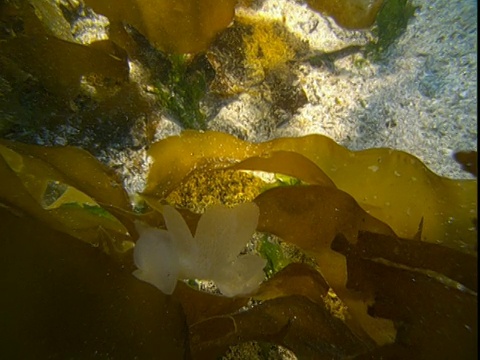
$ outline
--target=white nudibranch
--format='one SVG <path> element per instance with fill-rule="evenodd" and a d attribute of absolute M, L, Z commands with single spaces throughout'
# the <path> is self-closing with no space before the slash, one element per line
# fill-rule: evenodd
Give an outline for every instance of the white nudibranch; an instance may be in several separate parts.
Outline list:
<path fill-rule="evenodd" d="M 140 222 L 135 223 L 140 236 L 134 249 L 134 262 L 138 269 L 133 272 L 134 276 L 143 281 L 150 283 L 166 294 L 172 294 L 175 288 L 177 279 L 197 279 L 214 281 L 223 295 L 231 297 L 238 295 L 248 294 L 254 291 L 264 279 L 263 269 L 266 264 L 266 260 L 255 254 L 240 254 L 249 241 L 257 226 L 259 214 L 259 209 L 255 203 L 244 203 L 231 208 L 220 205 L 215 205 L 207 209 L 200 219 L 193 237 L 185 221 L 179 212 L 173 206 L 163 206 L 163 214 L 167 230 L 152 228 Z"/>

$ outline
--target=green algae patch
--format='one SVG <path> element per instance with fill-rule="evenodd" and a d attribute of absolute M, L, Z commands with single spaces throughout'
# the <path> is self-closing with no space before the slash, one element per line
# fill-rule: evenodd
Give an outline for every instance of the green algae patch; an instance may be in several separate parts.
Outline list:
<path fill-rule="evenodd" d="M 189 0 L 185 1 L 157 0 L 127 0 L 117 1 L 114 7 L 109 0 L 88 0 L 84 2 L 98 13 L 107 16 L 111 23 L 125 23 L 132 26 L 150 41 L 150 43 L 158 49 L 168 53 L 182 54 L 187 53 L 197 53 L 205 50 L 219 32 L 225 29 L 232 21 L 237 0 Z"/>
<path fill-rule="evenodd" d="M 267 264 L 264 270 L 268 278 L 272 276 L 272 275 L 277 273 L 288 265 L 292 261 L 285 253 L 280 244 L 276 242 L 270 241 L 268 236 L 264 235 L 261 239 L 258 247 L 258 251 L 261 255 L 261 256 L 267 260 Z"/>
<path fill-rule="evenodd" d="M 415 12 L 418 7 L 414 6 L 410 0 L 386 0 L 379 11 L 373 30 L 373 34 L 377 36 L 377 40 L 367 45 L 367 53 L 375 59 L 377 60 L 381 59 L 386 50 L 404 33 L 408 24 L 409 20 L 413 17 Z"/>
<path fill-rule="evenodd" d="M 207 91 L 207 68 L 196 65 L 195 60 L 185 55 L 172 55 L 167 57 L 172 67 L 168 72 L 167 79 L 159 83 L 154 92 L 155 92 L 161 105 L 186 129 L 195 129 L 200 130 L 206 128 L 206 116 L 200 107 L 200 103 L 203 99 Z"/>

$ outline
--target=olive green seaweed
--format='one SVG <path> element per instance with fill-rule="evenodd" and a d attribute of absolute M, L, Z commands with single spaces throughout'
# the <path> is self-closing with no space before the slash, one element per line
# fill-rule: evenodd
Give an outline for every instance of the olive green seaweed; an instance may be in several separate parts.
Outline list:
<path fill-rule="evenodd" d="M 404 33 L 411 18 L 413 18 L 416 10 L 419 9 L 419 6 L 414 6 L 411 0 L 385 0 L 378 14 L 372 32 L 377 36 L 377 40 L 368 44 L 366 50 L 368 55 L 375 60 L 379 60 L 383 59 L 388 48 Z"/>
<path fill-rule="evenodd" d="M 190 57 L 186 55 L 172 55 L 168 57 L 172 65 L 168 73 L 167 79 L 163 83 L 159 83 L 156 90 L 160 104 L 169 112 L 173 119 L 177 121 L 186 129 L 193 129 L 202 130 L 206 129 L 206 117 L 204 113 L 200 108 L 201 102 L 207 92 L 206 76 L 204 68 L 197 69 L 192 66 Z"/>
<path fill-rule="evenodd" d="M 224 133 L 189 131 L 154 144 L 149 152 L 153 159 L 143 197 L 153 206 L 135 214 L 123 188 L 110 169 L 83 150 L 70 147 L 47 148 L 2 140 L 0 147 L 0 253 L 5 255 L 1 263 L 0 280 L 9 296 L 0 298 L 0 335 L 9 342 L 0 349 L 3 358 L 51 357 L 55 353 L 64 358 L 90 358 L 102 354 L 148 358 L 179 358 L 208 359 L 220 357 L 232 346 L 248 341 L 268 342 L 287 347 L 300 358 L 350 359 L 387 358 L 399 353 L 402 358 L 414 358 L 420 350 L 425 356 L 476 359 L 477 323 L 476 180 L 449 180 L 431 173 L 419 160 L 405 153 L 383 148 L 354 153 L 319 135 L 296 138 L 283 138 L 260 144 L 246 143 Z M 259 187 L 250 177 L 254 171 L 288 175 L 283 184 L 260 193 L 253 201 L 259 209 L 257 230 L 301 250 L 313 263 L 289 259 L 275 242 L 261 239 L 258 251 L 268 259 L 267 276 L 257 290 L 247 296 L 227 297 L 195 289 L 179 280 L 171 297 L 134 277 L 132 247 L 139 237 L 133 223 L 138 220 L 160 233 L 165 227 L 161 209 L 169 194 L 178 188 L 196 171 L 204 174 L 198 180 L 221 176 L 210 184 L 236 179 Z M 193 235 L 201 215 L 181 209 L 177 210 Z M 246 176 L 224 176 L 226 171 L 250 174 Z M 222 187 L 218 195 L 234 190 Z M 249 202 L 253 199 L 238 197 L 238 202 Z M 300 186 L 290 178 L 305 181 Z"/>

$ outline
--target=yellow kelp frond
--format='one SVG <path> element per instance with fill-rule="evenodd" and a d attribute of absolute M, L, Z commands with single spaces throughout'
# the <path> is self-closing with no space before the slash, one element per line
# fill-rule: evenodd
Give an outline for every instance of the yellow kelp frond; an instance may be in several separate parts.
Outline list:
<path fill-rule="evenodd" d="M 128 79 L 129 70 L 126 53 L 109 40 L 96 41 L 89 45 L 85 45 L 75 42 L 71 36 L 66 36 L 65 21 L 58 8 L 44 1 L 32 1 L 37 7 L 33 8 L 24 1 L 21 6 L 5 5 L 7 10 L 2 20 L 6 22 L 16 22 L 21 24 L 21 30 L 13 36 L 5 37 L 0 44 L 0 61 L 8 64 L 4 75 L 12 84 L 25 82 L 25 76 L 21 78 L 17 73 L 21 71 L 34 77 L 42 86 L 62 100 L 73 100 L 80 92 L 82 81 L 86 81 L 88 77 L 95 78 L 95 82 L 90 81 L 91 86 L 100 88 L 97 83 L 122 84 Z"/>
<path fill-rule="evenodd" d="M 111 213 L 116 210 L 128 211 L 129 205 L 125 192 L 113 175 L 105 169 L 87 152 L 74 148 L 49 148 L 2 141 L 0 145 L 0 202 L 12 211 L 22 213 L 42 221 L 55 229 L 96 246 L 100 246 L 106 253 L 116 255 L 124 253 L 132 247 L 133 243 L 127 227 Z"/>
<path fill-rule="evenodd" d="M 228 26 L 232 21 L 237 0 L 128 0 L 116 1 L 114 5 L 108 0 L 85 0 L 86 4 L 91 7 L 97 12 L 108 17 L 111 23 L 125 23 L 131 25 L 151 42 L 156 48 L 168 53 L 195 53 L 205 50 L 217 34 Z"/>
<path fill-rule="evenodd" d="M 282 138 L 259 144 L 247 143 L 224 133 L 186 131 L 179 136 L 168 138 L 153 145 L 149 152 L 154 161 L 148 176 L 145 195 L 159 199 L 165 198 L 188 175 L 195 169 L 214 169 L 225 168 L 252 157 L 270 157 L 274 151 L 287 151 L 297 153 L 308 159 L 321 169 L 333 182 L 337 188 L 351 195 L 370 214 L 387 223 L 400 237 L 413 238 L 422 219 L 424 223 L 421 240 L 441 244 L 469 252 L 475 248 L 477 240 L 474 224 L 477 216 L 476 198 L 477 190 L 477 182 L 473 180 L 454 180 L 441 177 L 433 173 L 418 159 L 404 152 L 388 149 L 375 149 L 353 152 L 337 144 L 333 140 L 321 135 L 313 135 L 297 138 Z M 302 180 L 309 181 L 300 171 L 305 171 L 307 164 L 299 162 L 295 176 Z M 286 163 L 274 160 L 278 173 L 290 174 L 288 169 L 282 170 L 282 166 L 290 166 Z M 250 170 L 264 170 L 261 165 Z"/>
<path fill-rule="evenodd" d="M 308 4 L 314 9 L 327 15 L 332 16 L 339 25 L 346 28 L 355 29 L 368 28 L 374 23 L 377 14 L 384 0 L 308 0 Z"/>
<path fill-rule="evenodd" d="M 104 302 L 122 308 L 122 313 L 143 318 L 146 307 L 155 320 L 164 319 L 159 330 L 146 321 L 149 332 L 162 338 L 149 340 L 149 344 L 170 339 L 161 349 L 176 359 L 186 347 L 194 358 L 222 357 L 229 346 L 249 341 L 265 341 L 289 348 L 300 358 L 388 358 L 393 354 L 412 359 L 421 351 L 436 358 L 476 358 L 477 312 L 476 180 L 450 180 L 434 174 L 412 155 L 386 148 L 353 152 L 318 134 L 299 138 L 280 138 L 266 143 L 249 143 L 221 133 L 189 131 L 154 144 L 149 151 L 153 161 L 143 196 L 147 203 L 140 214 L 133 213 L 120 182 L 88 153 L 71 147 L 47 148 L 4 141 L 0 142 L 0 247 L 9 254 L 7 271 L 0 272 L 0 279 L 15 301 L 32 306 L 31 294 L 47 300 L 42 314 L 53 308 L 63 310 L 65 321 L 72 321 L 72 330 L 66 333 L 81 342 L 90 341 L 71 308 L 77 306 L 88 322 L 95 314 L 84 302 L 84 289 L 93 289 Z M 0 308 L 9 312 L 0 315 L 23 330 L 29 328 L 20 312 L 10 313 L 11 304 L 6 299 Z M 69 300 L 60 304 L 39 295 L 36 284 L 53 288 L 47 294 L 64 294 Z M 219 291 L 209 293 L 194 285 L 211 279 Z M 127 315 L 125 321 L 106 321 L 99 326 L 108 330 L 116 323 L 130 325 Z M 32 334 L 32 342 L 45 339 L 43 335 Z M 99 305 L 103 315 L 113 313 Z M 108 341 L 114 345 L 118 340 L 114 337 Z"/>

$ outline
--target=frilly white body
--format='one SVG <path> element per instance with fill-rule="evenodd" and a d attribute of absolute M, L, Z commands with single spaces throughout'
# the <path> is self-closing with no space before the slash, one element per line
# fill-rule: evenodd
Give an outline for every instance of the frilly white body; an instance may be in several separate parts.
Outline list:
<path fill-rule="evenodd" d="M 166 294 L 172 294 L 176 286 L 177 279 L 192 279 L 213 280 L 223 295 L 231 297 L 248 294 L 254 291 L 264 279 L 263 269 L 266 264 L 266 260 L 255 254 L 240 255 L 254 232 L 258 223 L 259 209 L 255 203 L 246 203 L 230 208 L 220 205 L 216 205 L 207 209 L 198 222 L 195 236 L 192 235 L 185 221 L 179 212 L 171 206 L 164 206 L 164 218 L 168 230 L 164 230 L 153 228 L 139 222 L 135 224 L 140 235 L 134 250 L 134 262 L 138 269 L 133 274 L 139 279 L 153 285 Z"/>

